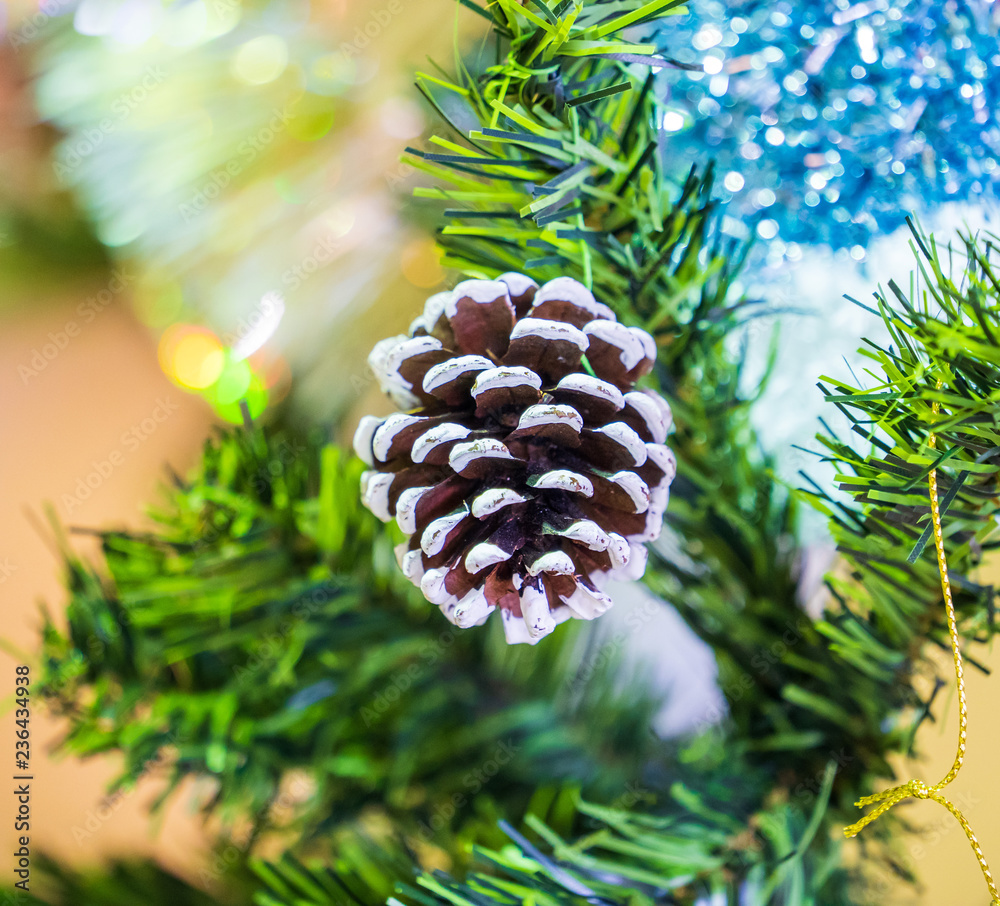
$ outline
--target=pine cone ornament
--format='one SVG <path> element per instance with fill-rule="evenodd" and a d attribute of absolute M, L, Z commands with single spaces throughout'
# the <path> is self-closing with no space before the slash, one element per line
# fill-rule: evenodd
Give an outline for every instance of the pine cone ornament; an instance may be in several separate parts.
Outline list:
<path fill-rule="evenodd" d="M 396 550 L 402 571 L 458 627 L 480 625 L 499 608 L 508 643 L 535 643 L 569 617 L 594 619 L 613 603 L 602 589 L 610 578 L 639 579 L 647 565 L 644 542 L 658 537 L 676 462 L 664 444 L 672 420 L 668 404 L 654 392 L 633 389 L 636 381 L 652 369 L 656 345 L 645 331 L 624 325 L 579 282 L 562 276 L 539 287 L 530 278 L 511 272 L 494 281 L 471 280 L 430 298 L 407 335 L 380 341 L 368 359 L 380 383 L 402 412 L 383 419 L 365 416 L 355 435 L 354 448 L 371 468 L 362 478 L 363 502 L 384 522 L 394 518 L 410 539 Z"/>

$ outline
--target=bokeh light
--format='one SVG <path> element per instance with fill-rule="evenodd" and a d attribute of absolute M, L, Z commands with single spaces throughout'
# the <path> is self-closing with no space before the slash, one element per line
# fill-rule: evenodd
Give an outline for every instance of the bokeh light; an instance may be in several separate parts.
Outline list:
<path fill-rule="evenodd" d="M 247 394 L 254 376 L 249 363 L 244 359 L 236 359 L 227 354 L 224 366 L 220 374 L 209 390 L 208 397 L 212 402 L 218 405 L 226 405 L 237 402 Z"/>
<path fill-rule="evenodd" d="M 268 405 L 269 395 L 260 378 L 255 375 L 250 378 L 246 391 L 234 400 L 229 402 L 220 402 L 209 399 L 216 413 L 225 420 L 234 424 L 243 423 L 242 405 L 245 404 L 251 418 L 256 418 L 264 412 Z"/>
<path fill-rule="evenodd" d="M 289 134 L 300 141 L 315 141 L 326 135 L 333 127 L 335 121 L 334 102 L 332 98 L 316 94 L 306 93 L 296 100 L 291 106 L 292 116 L 288 124 Z"/>
<path fill-rule="evenodd" d="M 159 362 L 167 376 L 185 390 L 199 393 L 212 407 L 218 416 L 236 425 L 243 420 L 241 404 L 246 403 L 253 418 L 262 414 L 270 402 L 281 400 L 287 393 L 292 381 L 288 365 L 284 358 L 271 356 L 259 349 L 250 357 L 239 357 L 234 349 L 228 349 L 212 331 L 204 327 L 187 324 L 177 324 L 167 329 L 161 338 L 158 349 Z"/>
<path fill-rule="evenodd" d="M 163 335 L 159 343 L 158 352 L 160 364 L 167 376 L 183 387 L 193 390 L 202 390 L 211 386 L 222 374 L 226 361 L 226 355 L 221 342 L 210 330 L 196 326 L 179 324 L 171 327 Z"/>
<path fill-rule="evenodd" d="M 429 239 L 418 239 L 411 242 L 404 247 L 401 258 L 401 269 L 406 280 L 415 286 L 425 289 L 437 287 L 444 280 L 444 272 L 439 262 L 439 254 L 435 243 Z"/>
<path fill-rule="evenodd" d="M 286 69 L 288 62 L 288 46 L 282 38 L 276 35 L 263 35 L 243 43 L 233 58 L 232 67 L 233 75 L 239 80 L 252 85 L 266 84 L 278 78 Z"/>
<path fill-rule="evenodd" d="M 735 5 L 715 0 L 690 5 L 685 19 L 672 18 L 661 26 L 663 43 L 679 61 L 702 70 L 664 70 L 663 84 L 671 109 L 663 117 L 666 162 L 671 171 L 683 176 L 693 161 L 714 161 L 725 178 L 717 186 L 734 222 L 752 224 L 765 211 L 777 228 L 770 250 L 787 241 L 828 245 L 862 261 L 853 250 L 901 225 L 907 212 L 930 217 L 944 204 L 957 201 L 995 204 L 1000 192 L 1000 4 L 979 0 L 864 0 L 804 0 L 747 0 Z M 757 235 L 773 233 L 770 223 Z"/>

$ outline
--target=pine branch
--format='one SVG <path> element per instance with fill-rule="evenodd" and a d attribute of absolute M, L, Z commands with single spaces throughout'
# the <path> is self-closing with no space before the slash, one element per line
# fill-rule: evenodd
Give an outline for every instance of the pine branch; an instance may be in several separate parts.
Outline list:
<path fill-rule="evenodd" d="M 501 633 L 461 632 L 446 624 L 397 571 L 390 538 L 357 498 L 360 463 L 317 441 L 258 429 L 240 429 L 206 445 L 201 472 L 172 489 L 154 534 L 103 533 L 107 578 L 68 555 L 70 579 L 69 633 L 63 634 L 50 619 L 45 626 L 43 690 L 55 708 L 70 718 L 65 747 L 80 756 L 118 749 L 126 760 L 121 785 L 154 771 L 168 778 L 166 797 L 189 775 L 211 777 L 217 789 L 204 808 L 228 820 L 249 815 L 258 832 L 280 823 L 286 834 L 316 836 L 351 827 L 362 813 L 381 812 L 396 830 L 428 841 L 457 830 L 472 816 L 472 793 L 479 791 L 515 810 L 523 809 L 539 784 L 571 778 L 596 794 L 619 789 L 653 756 L 647 728 L 653 703 L 612 683 L 614 657 L 577 683 L 577 638 L 571 632 L 534 659 L 506 648 Z"/>
<path fill-rule="evenodd" d="M 894 343 L 884 347 L 871 341 L 860 351 L 871 363 L 865 372 L 867 386 L 823 377 L 827 398 L 852 422 L 853 437 L 819 436 L 837 470 L 838 486 L 853 502 L 845 505 L 825 491 L 808 495 L 830 516 L 832 532 L 847 566 L 844 577 L 830 579 L 833 590 L 845 603 L 845 614 L 819 627 L 852 672 L 889 674 L 894 684 L 905 684 L 913 705 L 910 676 L 922 661 L 926 641 L 948 644 L 936 555 L 930 541 L 928 475 L 931 468 L 937 469 L 949 567 L 963 637 L 985 641 L 996 632 L 995 590 L 976 581 L 975 572 L 988 552 L 999 547 L 995 518 L 998 512 L 997 481 L 1000 470 L 1000 434 L 996 414 L 1000 393 L 1000 258 L 992 236 L 960 235 L 958 246 L 942 248 L 911 224 L 918 267 L 909 294 L 890 282 L 889 293 L 876 292 L 876 304 Z M 937 434 L 937 449 L 928 448 L 930 433 Z"/>
<path fill-rule="evenodd" d="M 657 903 L 693 906 L 710 898 L 719 904 L 849 902 L 849 877 L 823 848 L 811 845 L 823 826 L 834 770 L 832 764 L 822 777 L 814 797 L 803 803 L 775 803 L 749 820 L 713 810 L 690 790 L 679 790 L 670 812 L 654 816 L 637 811 L 635 801 L 621 801 L 609 807 L 598 807 L 574 797 L 555 803 L 546 821 L 536 813 L 527 814 L 522 831 L 503 821 L 495 843 L 476 847 L 474 870 L 462 879 L 441 871 L 424 873 L 412 879 L 401 879 L 389 906 L 434 906 L 445 903 L 455 906 L 498 906 L 530 903 L 577 906 L 598 902 L 609 906 Z M 275 880 L 254 901 L 261 906 L 340 906 L 343 881 L 333 872 L 296 863 L 280 866 Z M 566 823 L 567 810 L 586 828 L 569 838 L 553 829 L 552 822 Z M 265 867 L 261 876 L 269 878 L 273 869 Z M 367 902 L 362 895 L 354 894 L 358 902 Z"/>
<path fill-rule="evenodd" d="M 906 295 L 891 283 L 889 297 L 879 293 L 876 301 L 895 342 L 887 349 L 869 341 L 863 351 L 872 363 L 865 387 L 825 378 L 829 401 L 846 413 L 862 441 L 821 436 L 837 469 L 839 487 L 853 498 L 853 506 L 820 489 L 803 496 L 827 513 L 844 562 L 829 580 L 833 599 L 824 619 L 814 623 L 797 609 L 793 506 L 778 489 L 766 459 L 755 453 L 745 405 L 739 400 L 737 375 L 720 354 L 693 361 L 713 389 L 709 401 L 693 392 L 677 410 L 679 474 L 667 519 L 688 558 L 662 555 L 650 582 L 714 648 L 731 712 L 727 749 L 799 780 L 814 776 L 822 759 L 833 757 L 840 765 L 834 788 L 832 815 L 847 813 L 853 799 L 871 789 L 874 777 L 892 775 L 887 758 L 893 752 L 910 753 L 918 724 L 932 715 L 932 701 L 922 699 L 914 684 L 917 674 L 928 672 L 927 643 L 948 646 L 938 571 L 929 536 L 928 471 L 937 466 L 945 516 L 949 564 L 964 638 L 986 640 L 994 631 L 994 590 L 976 582 L 975 569 L 995 546 L 996 482 L 1000 462 L 994 414 L 1000 388 L 1000 352 L 991 337 L 998 337 L 997 251 L 990 241 L 963 237 L 961 249 L 944 251 L 916 232 L 920 290 Z M 933 424 L 939 446 L 933 455 L 926 443 Z M 933 401 L 940 403 L 941 417 L 932 417 Z"/>
<path fill-rule="evenodd" d="M 626 40 L 619 32 L 683 10 L 676 1 L 526 5 L 503 1 L 491 6 L 499 25 L 494 31 L 496 63 L 475 74 L 461 65 L 454 80 L 419 74 L 417 87 L 448 124 L 450 134 L 433 136 L 430 151 L 408 149 L 412 164 L 438 184 L 416 190 L 416 196 L 445 202 L 439 238 L 446 264 L 474 277 L 491 277 L 510 270 L 524 271 L 540 282 L 567 273 L 585 283 L 624 319 L 657 332 L 664 346 L 682 325 L 706 314 L 705 301 L 716 302 L 732 275 L 731 252 L 711 237 L 714 206 L 710 200 L 711 174 L 691 174 L 683 185 L 671 184 L 660 167 L 658 125 L 661 109 L 654 90 L 655 71 L 669 64 L 652 44 Z"/>
<path fill-rule="evenodd" d="M 377 841 L 360 835 L 341 848 L 334 866 L 326 866 L 315 859 L 301 860 L 287 853 L 275 862 L 256 861 L 252 867 L 258 883 L 253 898 L 254 906 L 360 906 L 382 906 L 400 883 L 410 882 L 414 879 L 413 854 L 385 841 Z"/>
<path fill-rule="evenodd" d="M 228 874 L 225 892 L 221 895 L 208 893 L 150 861 L 137 860 L 117 861 L 105 866 L 83 870 L 70 869 L 48 856 L 33 856 L 35 875 L 31 885 L 32 892 L 27 894 L 17 890 L 5 891 L 4 903 L 19 906 L 135 906 L 140 903 L 144 906 L 250 906 L 256 882 L 251 875 Z"/>

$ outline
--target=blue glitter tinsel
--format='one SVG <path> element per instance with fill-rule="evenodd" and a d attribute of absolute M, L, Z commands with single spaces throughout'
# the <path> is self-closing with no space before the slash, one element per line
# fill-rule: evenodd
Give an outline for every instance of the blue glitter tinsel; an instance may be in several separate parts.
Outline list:
<path fill-rule="evenodd" d="M 662 38 L 671 55 L 683 62 L 704 64 L 705 72 L 670 71 L 665 77 L 669 108 L 663 119 L 666 159 L 681 169 L 694 160 L 716 159 L 721 194 L 733 219 L 754 224 L 759 236 L 794 254 L 796 243 L 826 243 L 862 260 L 870 237 L 896 229 L 908 212 L 927 213 L 944 201 L 996 200 L 1000 175 L 1000 4 L 981 0 L 892 0 L 801 2 L 754 0 L 726 4 L 713 0 L 699 0 L 681 22 L 669 20 Z"/>

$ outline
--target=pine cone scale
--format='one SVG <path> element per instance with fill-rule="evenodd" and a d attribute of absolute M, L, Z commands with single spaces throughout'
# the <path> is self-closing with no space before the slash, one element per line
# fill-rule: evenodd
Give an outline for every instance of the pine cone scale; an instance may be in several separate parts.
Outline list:
<path fill-rule="evenodd" d="M 516 316 L 505 283 L 486 281 L 467 281 L 454 288 L 453 299 L 445 306 L 445 314 L 449 320 L 454 339 L 454 348 L 499 360 L 508 350 Z"/>

